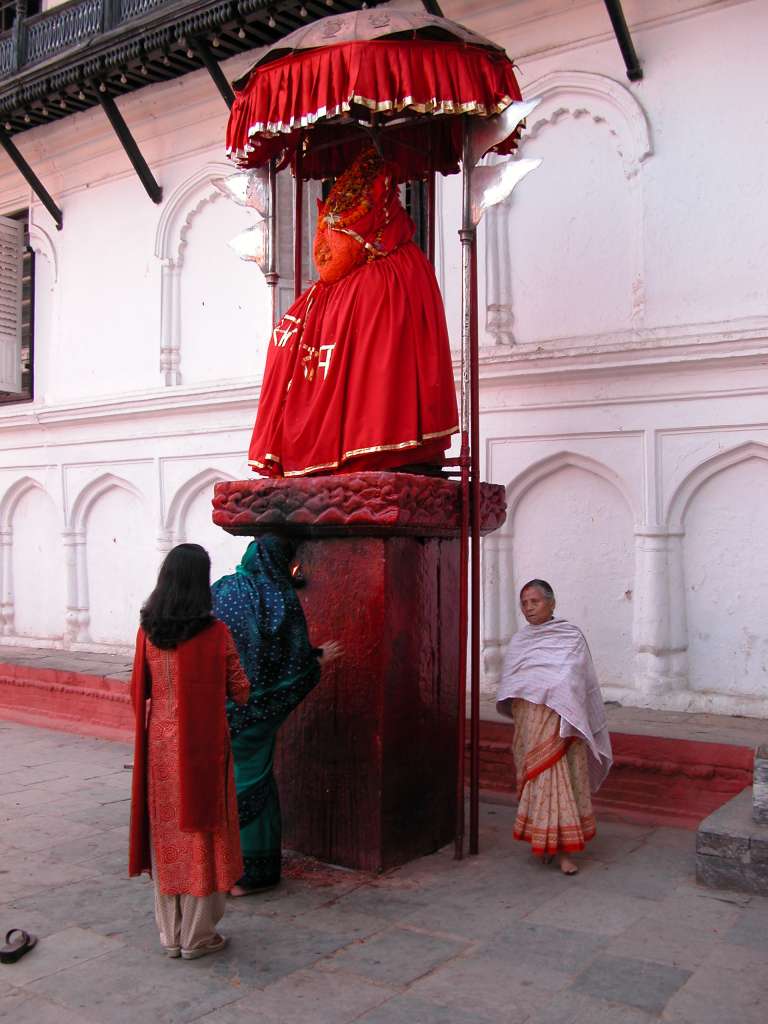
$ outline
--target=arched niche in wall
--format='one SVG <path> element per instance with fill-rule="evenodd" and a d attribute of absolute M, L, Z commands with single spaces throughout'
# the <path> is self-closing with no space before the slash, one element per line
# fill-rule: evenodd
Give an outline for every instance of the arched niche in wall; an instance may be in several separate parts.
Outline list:
<path fill-rule="evenodd" d="M 60 519 L 54 502 L 42 485 L 31 477 L 24 477 L 13 484 L 0 503 L 0 543 L 2 547 L 2 604 L 0 611 L 3 635 L 57 641 L 63 637 L 65 622 L 65 600 L 64 571 Z"/>
<path fill-rule="evenodd" d="M 72 527 L 64 540 L 75 549 L 69 561 L 72 575 L 70 580 L 68 617 L 70 638 L 80 642 L 127 646 L 134 640 L 141 605 L 154 587 L 157 564 L 157 552 L 153 543 L 154 533 L 144 498 L 133 484 L 108 472 L 95 479 L 82 490 L 74 502 L 71 519 Z"/>
<path fill-rule="evenodd" d="M 163 382 L 168 385 L 202 383 L 210 380 L 260 376 L 271 329 L 268 291 L 265 279 L 255 264 L 240 260 L 227 243 L 240 232 L 256 224 L 256 216 L 223 196 L 212 183 L 214 178 L 233 174 L 233 166 L 215 163 L 207 165 L 184 182 L 171 194 L 160 218 L 155 241 L 155 255 L 161 260 L 161 338 L 160 365 Z"/>
<path fill-rule="evenodd" d="M 589 641 L 603 686 L 631 687 L 633 683 L 632 637 L 634 573 L 634 529 L 638 516 L 626 483 L 613 470 L 594 459 L 570 452 L 560 452 L 532 466 L 519 475 L 508 487 L 508 516 L 503 528 L 486 539 L 484 553 L 486 586 L 484 636 L 486 671 L 490 682 L 499 675 L 503 651 L 510 636 L 525 623 L 518 610 L 518 590 L 529 578 L 546 578 L 556 590 L 559 613 L 583 629 Z"/>
<path fill-rule="evenodd" d="M 579 336 L 613 335 L 642 326 L 644 314 L 643 217 L 640 167 L 653 150 L 646 116 L 633 94 L 612 79 L 592 73 L 553 72 L 525 87 L 526 97 L 541 96 L 543 100 L 530 117 L 518 156 L 543 158 L 543 164 L 520 184 L 511 198 L 488 212 L 485 221 L 486 340 L 492 344 L 532 344 Z"/>
<path fill-rule="evenodd" d="M 768 444 L 749 443 L 721 453 L 696 468 L 680 486 L 669 507 L 672 524 L 683 529 L 683 565 L 688 634 L 688 688 L 700 694 L 703 708 L 708 696 L 716 695 L 730 700 L 734 712 L 749 711 L 749 701 L 765 700 L 768 681 L 768 638 L 765 627 L 765 609 L 768 604 L 768 534 L 765 529 L 765 510 L 768 506 Z"/>
<path fill-rule="evenodd" d="M 211 578 L 213 582 L 223 575 L 233 572 L 248 542 L 248 538 L 233 537 L 212 522 L 212 500 L 214 484 L 222 480 L 233 480 L 232 476 L 212 468 L 208 468 L 194 475 L 179 488 L 171 501 L 166 522 L 167 547 L 184 542 L 198 543 L 205 547 L 211 558 Z"/>

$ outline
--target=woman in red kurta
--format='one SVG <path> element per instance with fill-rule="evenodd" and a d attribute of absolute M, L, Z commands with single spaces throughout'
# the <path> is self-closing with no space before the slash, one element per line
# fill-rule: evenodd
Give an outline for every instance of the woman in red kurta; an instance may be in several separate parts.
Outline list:
<path fill-rule="evenodd" d="M 166 955 L 194 959 L 223 948 L 226 941 L 215 929 L 223 914 L 226 894 L 242 874 L 237 804 L 225 704 L 227 696 L 241 705 L 247 701 L 249 686 L 228 628 L 211 615 L 210 558 L 200 545 L 182 544 L 170 551 L 161 567 L 156 588 L 142 610 L 134 662 L 132 692 L 136 723 L 129 870 L 131 876 L 147 871 L 154 877 L 156 919 Z"/>
<path fill-rule="evenodd" d="M 384 163 L 373 149 L 363 152 L 335 184 L 319 213 L 314 259 L 320 278 L 289 308 L 272 333 L 249 458 L 252 469 L 265 475 L 288 476 L 389 469 L 409 465 L 440 464 L 458 423 L 452 362 L 443 304 L 433 270 L 413 239 L 414 224 L 400 203 L 394 166 Z"/>

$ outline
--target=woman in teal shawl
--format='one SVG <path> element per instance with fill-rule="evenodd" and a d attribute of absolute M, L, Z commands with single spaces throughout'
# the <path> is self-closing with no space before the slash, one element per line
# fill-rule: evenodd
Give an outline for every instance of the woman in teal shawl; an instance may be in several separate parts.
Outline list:
<path fill-rule="evenodd" d="M 296 550 L 290 540 L 268 533 L 249 545 L 235 573 L 221 578 L 212 586 L 214 615 L 229 627 L 251 686 L 249 701 L 243 707 L 229 701 L 227 707 L 231 736 L 245 873 L 230 893 L 239 896 L 279 883 L 281 872 L 281 821 L 279 797 L 273 770 L 275 744 L 279 726 L 320 680 L 320 666 L 341 652 L 335 641 L 317 649 L 310 644 L 304 614 L 295 591 L 289 567 Z"/>

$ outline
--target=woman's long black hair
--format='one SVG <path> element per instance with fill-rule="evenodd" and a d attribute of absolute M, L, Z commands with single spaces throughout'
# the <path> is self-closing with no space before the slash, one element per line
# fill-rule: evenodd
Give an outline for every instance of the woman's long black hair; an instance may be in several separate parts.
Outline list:
<path fill-rule="evenodd" d="M 141 609 L 140 622 L 149 639 L 155 646 L 165 650 L 173 649 L 203 630 L 213 621 L 210 582 L 210 559 L 206 550 L 198 544 L 184 543 L 171 549 L 162 563 L 155 588 Z"/>

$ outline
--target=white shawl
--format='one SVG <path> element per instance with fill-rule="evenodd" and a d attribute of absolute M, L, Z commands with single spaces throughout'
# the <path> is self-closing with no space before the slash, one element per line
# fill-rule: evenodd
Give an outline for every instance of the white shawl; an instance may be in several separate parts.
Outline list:
<path fill-rule="evenodd" d="M 512 637 L 508 646 L 497 696 L 497 709 L 512 718 L 512 699 L 517 698 L 544 705 L 556 712 L 561 718 L 560 737 L 578 736 L 585 741 L 588 751 L 590 787 L 596 792 L 609 772 L 612 762 L 612 753 L 603 700 L 587 641 L 578 627 L 561 618 L 554 618 L 541 625 L 526 625 Z"/>

